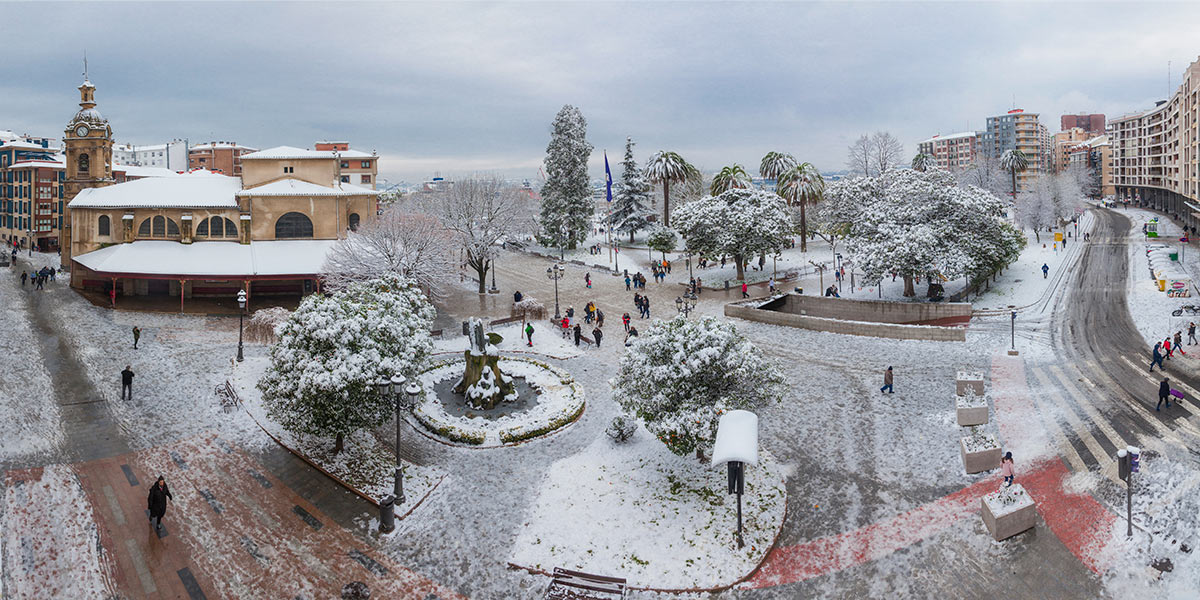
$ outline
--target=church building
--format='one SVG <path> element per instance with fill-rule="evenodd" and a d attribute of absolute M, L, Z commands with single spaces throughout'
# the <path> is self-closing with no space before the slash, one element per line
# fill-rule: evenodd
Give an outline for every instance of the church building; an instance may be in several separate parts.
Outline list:
<path fill-rule="evenodd" d="M 121 296 L 142 295 L 179 296 L 181 309 L 187 298 L 205 296 L 231 298 L 244 289 L 249 296 L 306 294 L 319 289 L 322 264 L 331 246 L 377 214 L 379 194 L 372 188 L 353 184 L 341 173 L 342 150 L 313 150 L 284 146 L 243 154 L 240 178 L 200 169 L 174 176 L 115 183 L 112 171 L 112 129 L 96 108 L 93 85 L 86 80 L 81 87 L 81 108 L 68 125 L 65 138 L 67 221 L 63 229 L 62 266 L 71 271 L 71 287 L 111 292 Z"/>

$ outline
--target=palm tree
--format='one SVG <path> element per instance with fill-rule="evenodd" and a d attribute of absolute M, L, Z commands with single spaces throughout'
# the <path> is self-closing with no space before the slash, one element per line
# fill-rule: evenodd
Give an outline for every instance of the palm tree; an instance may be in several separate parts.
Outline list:
<path fill-rule="evenodd" d="M 918 171 L 924 172 L 937 166 L 936 160 L 933 156 L 923 153 L 918 153 L 912 160 L 911 167 Z"/>
<path fill-rule="evenodd" d="M 1017 171 L 1025 171 L 1028 166 L 1028 158 L 1023 152 L 1018 149 L 1008 149 L 1002 155 L 1000 161 L 1001 169 L 1010 171 L 1012 183 L 1012 197 L 1015 204 L 1017 192 L 1016 175 Z"/>
<path fill-rule="evenodd" d="M 822 200 L 825 189 L 825 183 L 822 176 L 815 166 L 810 163 L 805 162 L 786 171 L 779 176 L 776 192 L 793 206 L 798 206 L 800 211 L 801 251 L 806 253 L 807 247 L 807 234 L 806 205 L 815 204 Z"/>
<path fill-rule="evenodd" d="M 662 184 L 664 193 L 663 220 L 663 227 L 669 227 L 669 216 L 670 212 L 669 191 L 670 183 L 680 183 L 690 179 L 699 177 L 699 171 L 674 151 L 659 151 L 649 157 L 646 164 L 645 175 L 650 181 Z"/>
<path fill-rule="evenodd" d="M 785 153 L 771 151 L 764 156 L 760 164 L 759 169 L 760 176 L 766 179 L 777 180 L 781 174 L 793 168 L 798 164 L 796 160 L 792 155 Z"/>
<path fill-rule="evenodd" d="M 751 187 L 752 183 L 750 175 L 745 170 L 743 166 L 739 164 L 724 167 L 718 174 L 714 176 L 710 188 L 710 194 L 715 196 L 730 189 L 739 188 L 745 189 Z"/>

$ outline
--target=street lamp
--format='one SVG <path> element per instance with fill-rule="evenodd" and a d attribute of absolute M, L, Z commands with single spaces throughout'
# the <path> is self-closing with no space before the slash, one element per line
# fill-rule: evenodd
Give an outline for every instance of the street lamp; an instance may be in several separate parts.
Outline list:
<path fill-rule="evenodd" d="M 554 266 L 548 267 L 546 272 L 549 279 L 554 280 L 555 290 L 555 321 L 561 320 L 558 285 L 558 280 L 562 278 L 564 275 L 565 270 L 561 264 L 555 264 Z"/>
<path fill-rule="evenodd" d="M 683 314 L 686 318 L 695 308 L 697 300 L 696 296 L 690 292 L 681 296 L 677 296 L 675 302 L 678 314 Z"/>
<path fill-rule="evenodd" d="M 247 298 L 245 290 L 239 290 L 237 297 L 237 301 L 239 308 L 239 335 L 238 350 L 236 360 L 241 363 L 244 360 L 243 349 L 243 330 L 245 310 L 247 305 Z"/>

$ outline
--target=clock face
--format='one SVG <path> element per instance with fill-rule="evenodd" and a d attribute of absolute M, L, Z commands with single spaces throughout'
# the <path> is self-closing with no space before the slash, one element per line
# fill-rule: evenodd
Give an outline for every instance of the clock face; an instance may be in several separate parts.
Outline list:
<path fill-rule="evenodd" d="M 88 133 L 89 129 L 86 125 L 80 125 L 76 127 L 75 132 L 76 136 L 81 137 L 85 137 Z"/>

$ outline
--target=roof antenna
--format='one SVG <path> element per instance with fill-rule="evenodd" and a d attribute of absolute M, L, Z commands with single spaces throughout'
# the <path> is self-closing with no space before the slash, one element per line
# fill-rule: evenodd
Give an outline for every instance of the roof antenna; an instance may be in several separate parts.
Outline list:
<path fill-rule="evenodd" d="M 88 67 L 86 53 L 86 48 L 84 51 L 83 63 L 84 61 L 84 68 L 83 75 L 86 82 L 88 79 Z"/>

